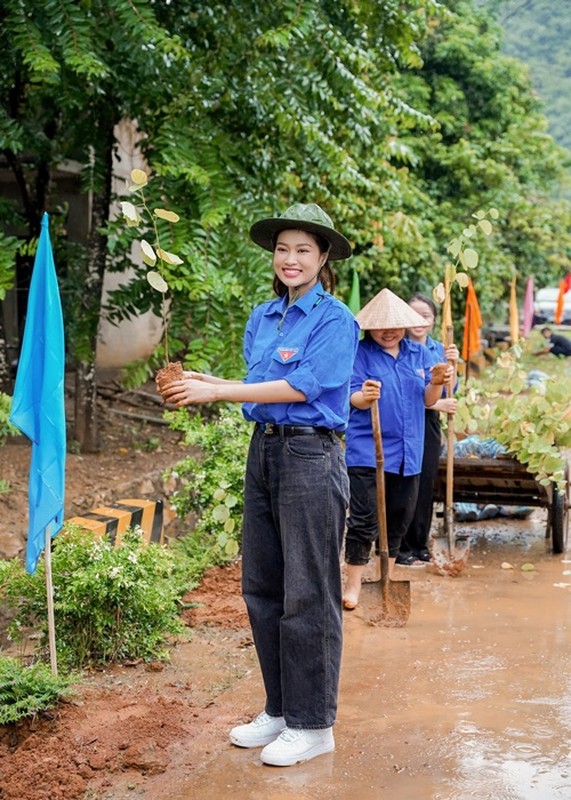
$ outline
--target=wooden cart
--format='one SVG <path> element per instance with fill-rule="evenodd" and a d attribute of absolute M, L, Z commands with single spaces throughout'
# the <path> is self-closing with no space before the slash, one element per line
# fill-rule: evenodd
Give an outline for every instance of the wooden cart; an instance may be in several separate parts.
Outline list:
<path fill-rule="evenodd" d="M 548 508 L 546 539 L 551 537 L 553 553 L 558 554 L 566 550 L 568 537 L 570 502 L 569 475 L 568 464 L 565 469 L 566 491 L 561 493 L 551 482 L 547 487 L 540 484 L 524 465 L 508 455 L 500 455 L 494 458 L 474 457 L 454 457 L 454 485 L 453 498 L 454 502 L 485 504 L 526 506 Z M 441 457 L 435 488 L 435 500 L 443 503 L 446 495 L 446 459 Z"/>

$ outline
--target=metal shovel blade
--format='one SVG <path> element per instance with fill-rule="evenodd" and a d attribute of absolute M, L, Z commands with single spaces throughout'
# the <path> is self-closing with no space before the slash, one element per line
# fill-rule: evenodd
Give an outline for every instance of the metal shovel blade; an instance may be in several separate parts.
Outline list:
<path fill-rule="evenodd" d="M 375 604 L 371 607 L 367 616 L 368 623 L 374 626 L 391 627 L 404 627 L 409 619 L 411 608 L 411 589 L 409 580 L 397 581 L 388 578 L 388 558 L 385 571 L 384 572 L 381 559 L 381 569 L 383 573 L 381 579 L 381 595 L 379 607 Z"/>
<path fill-rule="evenodd" d="M 432 536 L 429 544 L 433 563 L 440 574 L 452 577 L 458 577 L 465 567 L 469 556 L 470 540 L 468 534 L 455 534 L 453 546 L 451 547 L 447 534 L 444 532 Z"/>

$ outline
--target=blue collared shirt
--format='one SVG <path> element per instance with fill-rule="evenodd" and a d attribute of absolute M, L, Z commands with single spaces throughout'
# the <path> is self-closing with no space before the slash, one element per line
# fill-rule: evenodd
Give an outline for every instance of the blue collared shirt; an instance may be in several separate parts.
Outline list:
<path fill-rule="evenodd" d="M 432 338 L 433 337 L 427 336 L 427 341 L 425 345 L 429 351 L 432 361 L 432 365 L 446 361 L 445 350 L 444 345 L 439 341 Z M 458 391 L 459 382 L 458 377 L 454 388 L 454 392 Z M 439 412 L 431 412 L 435 414 Z"/>
<path fill-rule="evenodd" d="M 350 382 L 360 329 L 349 309 L 330 294 L 319 283 L 288 307 L 288 297 L 277 298 L 257 306 L 253 311 L 247 324 L 244 339 L 244 356 L 247 366 L 246 383 L 266 382 L 283 379 L 306 396 L 305 402 L 280 403 L 243 403 L 243 413 L 246 419 L 260 422 L 320 426 L 339 431 L 345 430 L 348 421 Z"/>
<path fill-rule="evenodd" d="M 401 340 L 399 354 L 394 358 L 370 338 L 365 338 L 359 344 L 351 384 L 351 393 L 358 391 L 366 379 L 379 380 L 381 384 L 380 414 L 385 471 L 410 476 L 421 472 L 424 442 L 425 414 L 424 391 L 431 378 L 429 371 L 434 362 L 429 350 L 423 345 L 405 338 Z M 376 462 L 370 410 L 362 410 L 352 407 L 346 435 L 346 466 L 359 466 L 376 467 Z"/>
<path fill-rule="evenodd" d="M 429 351 L 431 355 L 432 360 L 432 364 L 434 364 L 445 361 L 445 349 L 443 345 L 440 341 L 435 340 L 431 337 L 427 335 L 427 340 L 425 345 Z"/>

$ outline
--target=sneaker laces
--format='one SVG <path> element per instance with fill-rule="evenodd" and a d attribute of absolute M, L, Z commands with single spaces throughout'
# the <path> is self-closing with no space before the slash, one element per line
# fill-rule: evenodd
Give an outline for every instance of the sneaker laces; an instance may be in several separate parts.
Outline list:
<path fill-rule="evenodd" d="M 282 741 L 289 743 L 293 742 L 300 738 L 303 734 L 303 730 L 299 729 L 294 729 L 286 727 L 281 733 L 279 737 Z"/>
<path fill-rule="evenodd" d="M 251 724 L 255 726 L 259 726 L 264 725 L 270 722 L 275 718 L 270 716 L 267 712 L 263 711 L 255 718 Z"/>

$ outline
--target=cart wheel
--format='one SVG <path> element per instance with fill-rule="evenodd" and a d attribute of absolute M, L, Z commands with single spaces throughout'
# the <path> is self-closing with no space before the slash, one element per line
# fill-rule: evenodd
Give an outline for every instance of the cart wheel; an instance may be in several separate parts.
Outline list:
<path fill-rule="evenodd" d="M 553 490 L 551 516 L 552 540 L 552 548 L 554 554 L 559 554 L 565 552 L 567 546 L 569 522 L 569 484 L 567 484 L 565 492 L 559 492 L 555 486 Z"/>

